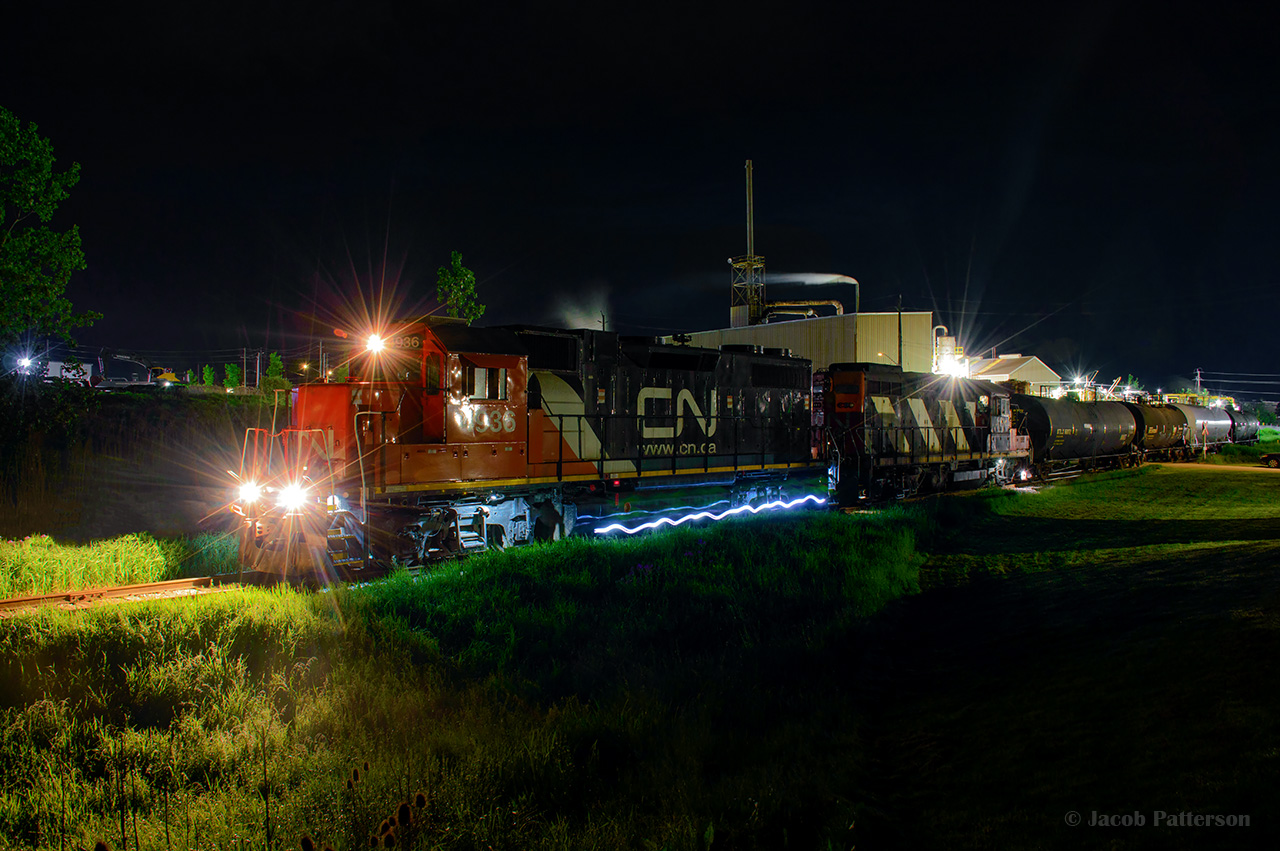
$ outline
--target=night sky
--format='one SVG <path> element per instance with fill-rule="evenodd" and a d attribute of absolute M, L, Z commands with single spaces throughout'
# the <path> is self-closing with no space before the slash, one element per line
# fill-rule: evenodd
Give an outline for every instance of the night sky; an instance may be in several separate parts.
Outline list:
<path fill-rule="evenodd" d="M 74 305 L 106 314 L 79 342 L 151 351 L 182 366 L 209 361 L 243 346 L 302 352 L 311 329 L 353 324 L 379 298 L 403 314 L 434 309 L 435 271 L 456 248 L 477 275 L 485 323 L 598 324 L 648 335 L 727 326 L 730 256 L 745 253 L 744 160 L 755 161 L 756 251 L 767 258 L 770 297 L 840 298 L 852 309 L 852 287 L 774 283 L 790 275 L 850 275 L 861 281 L 863 310 L 930 309 L 973 352 L 1035 353 L 1064 373 L 1099 370 L 1099 380 L 1132 373 L 1154 388 L 1202 368 L 1242 382 L 1276 370 L 1280 204 L 1280 83 L 1271 18 L 1207 4 L 1036 4 L 974 10 L 986 4 L 852 3 L 838 11 L 786 3 L 769 12 L 731 3 L 716 10 L 649 4 L 158 3 L 92 10 L 49 4 L 10 14 L 0 53 L 0 103 L 52 140 L 60 163 L 80 162 L 83 176 L 54 223 L 80 225 L 88 266 L 68 288 Z M 1277 398 L 1280 385 L 1231 384 L 1226 388 Z"/>

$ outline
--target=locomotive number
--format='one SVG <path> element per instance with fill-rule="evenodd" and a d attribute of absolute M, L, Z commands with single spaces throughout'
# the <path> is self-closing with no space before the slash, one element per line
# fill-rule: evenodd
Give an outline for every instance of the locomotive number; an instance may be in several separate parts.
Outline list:
<path fill-rule="evenodd" d="M 471 415 L 471 429 L 476 434 L 490 433 L 497 434 L 514 432 L 516 428 L 516 418 L 514 412 L 509 410 L 502 412 L 498 410 L 476 409 Z"/>
<path fill-rule="evenodd" d="M 422 348 L 422 339 L 420 335 L 405 335 L 394 337 L 389 340 L 389 345 L 393 348 L 418 350 Z"/>

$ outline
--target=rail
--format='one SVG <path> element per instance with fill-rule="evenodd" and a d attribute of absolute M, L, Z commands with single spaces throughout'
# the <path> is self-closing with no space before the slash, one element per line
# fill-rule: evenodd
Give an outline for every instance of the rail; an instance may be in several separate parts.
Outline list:
<path fill-rule="evenodd" d="M 234 575 L 213 577 L 197 577 L 148 583 L 53 592 L 45 594 L 0 599 L 0 612 L 62 603 L 81 606 L 105 599 L 135 596 L 145 594 L 160 594 L 185 590 L 212 589 L 217 586 L 235 583 Z"/>

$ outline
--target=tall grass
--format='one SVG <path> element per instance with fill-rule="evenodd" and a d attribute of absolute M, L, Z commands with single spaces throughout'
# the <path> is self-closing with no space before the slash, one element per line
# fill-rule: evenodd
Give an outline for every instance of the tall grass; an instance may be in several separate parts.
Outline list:
<path fill-rule="evenodd" d="M 236 542 L 232 538 L 210 534 L 158 539 L 144 533 L 78 545 L 63 545 L 42 534 L 18 540 L 0 541 L 0 596 L 22 596 L 118 585 L 151 582 L 190 576 L 200 576 L 234 572 L 236 568 Z"/>
<path fill-rule="evenodd" d="M 625 541 L 572 541 L 468 560 L 424 576 L 313 595 L 245 589 L 202 600 L 116 606 L 71 617 L 49 611 L 0 623 L 0 822 L 0 833 L 29 848 L 89 847 L 98 836 L 127 847 L 295 847 L 304 833 L 339 850 L 368 847 L 386 825 L 400 848 L 599 848 L 818 847 L 849 841 L 849 826 L 860 810 L 859 777 L 864 770 L 852 706 L 858 689 L 844 676 L 862 651 L 865 617 L 915 587 L 917 519 L 897 511 L 875 516 L 805 516 L 772 523 L 752 520 Z M 398 812 L 394 831 L 383 821 Z"/>
<path fill-rule="evenodd" d="M 1212 463 L 1221 464 L 1255 464 L 1260 463 L 1260 456 L 1265 453 L 1271 453 L 1280 452 L 1280 435 L 1272 428 L 1271 435 L 1263 437 L 1258 443 L 1251 445 L 1239 445 L 1231 444 L 1224 446 L 1215 454 L 1208 456 L 1208 460 Z"/>

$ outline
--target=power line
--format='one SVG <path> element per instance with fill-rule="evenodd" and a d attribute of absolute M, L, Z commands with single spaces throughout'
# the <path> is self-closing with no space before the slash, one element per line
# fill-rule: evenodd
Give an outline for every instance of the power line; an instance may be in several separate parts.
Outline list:
<path fill-rule="evenodd" d="M 1202 375 L 1231 375 L 1257 377 L 1267 377 L 1280 378 L 1280 373 L 1249 373 L 1227 372 L 1219 372 L 1202 370 Z"/>

